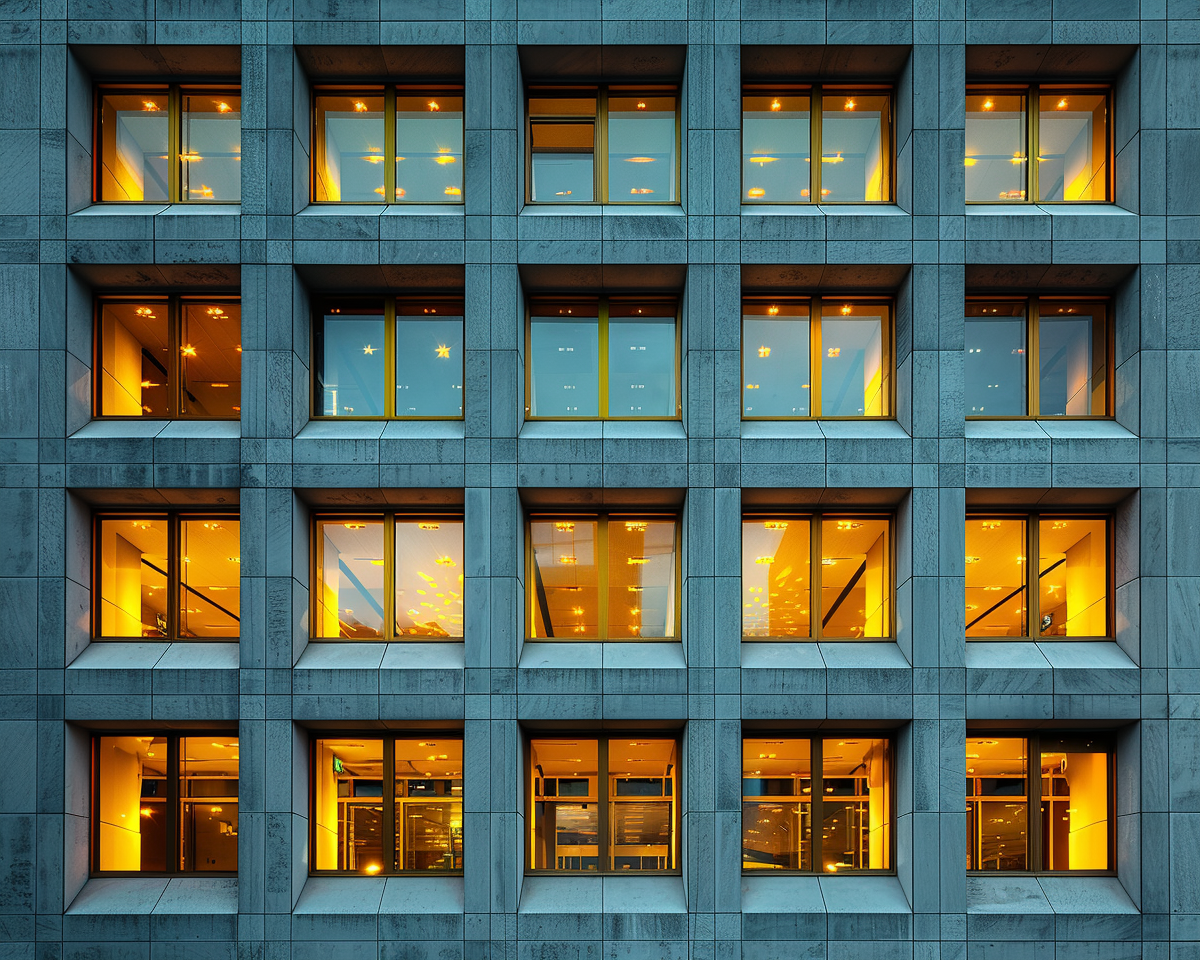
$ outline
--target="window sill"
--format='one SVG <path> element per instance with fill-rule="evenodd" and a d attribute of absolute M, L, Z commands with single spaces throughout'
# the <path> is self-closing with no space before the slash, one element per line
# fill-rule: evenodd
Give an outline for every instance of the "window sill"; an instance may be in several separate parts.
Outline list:
<path fill-rule="evenodd" d="M 576 875 L 546 876 L 525 876 L 517 909 L 519 915 L 542 914 L 667 914 L 688 915 L 682 876 L 586 876 Z M 687 935 L 685 918 L 683 938 Z"/>
<path fill-rule="evenodd" d="M 329 217 L 333 218 L 398 216 L 402 217 L 429 216 L 445 216 L 461 218 L 465 216 L 465 207 L 463 203 L 447 204 L 415 204 L 409 205 L 397 204 L 337 203 L 312 203 L 298 212 L 296 217 Z"/>
<path fill-rule="evenodd" d="M 1010 205 L 995 203 L 966 203 L 966 216 L 1009 216 L 1013 215 L 1034 216 L 1065 216 L 1126 217 L 1136 224 L 1138 215 L 1112 202 L 1091 201 L 1076 203 L 1015 203 Z"/>
<path fill-rule="evenodd" d="M 785 204 L 741 205 L 741 216 L 850 216 L 863 217 L 870 216 L 909 217 L 909 213 L 896 204 L 863 202 L 840 205 L 830 204 Z"/>
<path fill-rule="evenodd" d="M 307 878 L 293 911 L 294 916 L 397 915 L 462 915 L 464 908 L 464 882 L 462 877 L 407 876 L 403 877 L 324 876 Z"/>
<path fill-rule="evenodd" d="M 384 419 L 364 420 L 345 418 L 310 420 L 301 429 L 294 439 L 298 441 L 365 440 L 462 440 L 466 434 L 464 420 L 402 420 Z"/>
<path fill-rule="evenodd" d="M 523 217 L 540 217 L 551 216 L 558 217 L 647 216 L 686 217 L 681 203 L 671 203 L 638 205 L 634 204 L 609 204 L 595 203 L 574 205 L 570 204 L 540 204 L 528 203 L 523 206 L 519 215 Z"/>
<path fill-rule="evenodd" d="M 526 640 L 522 647 L 517 671 L 536 670 L 590 669 L 685 670 L 687 666 L 681 641 L 643 640 L 577 641 L 537 638 Z"/>
<path fill-rule="evenodd" d="M 239 667 L 238 639 L 222 641 L 201 640 L 177 641 L 145 641 L 93 640 L 67 667 L 68 671 L 105 670 L 186 670 L 231 671 L 234 677 L 233 690 L 236 694 L 236 672 Z"/>
<path fill-rule="evenodd" d="M 241 206 L 239 201 L 212 203 L 171 203 L 148 201 L 150 202 L 97 202 L 71 214 L 71 218 L 102 216 L 154 216 L 162 214 L 175 215 L 195 215 L 240 216 Z"/>
<path fill-rule="evenodd" d="M 682 421 L 673 419 L 653 420 L 616 420 L 581 419 L 577 420 L 526 420 L 521 427 L 518 440 L 632 439 L 655 440 L 686 440 L 686 434 Z"/>
<path fill-rule="evenodd" d="M 67 439 L 71 441 L 78 440 L 143 439 L 174 439 L 189 440 L 198 439 L 209 440 L 214 439 L 241 440 L 241 423 L 237 420 L 154 420 L 139 418 L 126 419 L 95 419 L 84 425 Z"/>
<path fill-rule="evenodd" d="M 912 911 L 896 876 L 814 876 L 743 876 L 741 904 L 745 939 L 797 940 L 854 939 L 862 936 L 863 918 L 869 917 L 874 940 L 911 938 Z"/>
<path fill-rule="evenodd" d="M 461 671 L 465 669 L 465 647 L 462 639 L 426 643 L 418 642 L 353 641 L 339 640 L 325 641 L 315 638 L 310 640 L 292 669 L 318 671 L 347 670 L 377 671 L 382 670 L 440 670 Z"/>
<path fill-rule="evenodd" d="M 1136 436 L 1112 419 L 1098 417 L 1087 419 L 1045 419 L 1031 418 L 994 420 L 982 419 L 967 419 L 965 429 L 966 440 L 995 439 L 1042 439 L 1137 440 Z"/>
<path fill-rule="evenodd" d="M 131 917 L 189 914 L 196 915 L 236 915 L 238 911 L 238 882 L 236 878 L 185 877 L 140 878 L 101 878 L 88 879 L 65 912 L 65 916 L 125 915 Z M 236 930 L 231 930 L 231 939 L 236 936 Z"/>
<path fill-rule="evenodd" d="M 889 418 L 834 420 L 812 419 L 780 420 L 743 420 L 741 424 L 741 435 L 743 439 L 795 439 L 832 440 L 851 439 L 910 440 L 909 436 L 895 419 Z"/>
<path fill-rule="evenodd" d="M 969 928 L 976 925 L 992 927 L 993 921 L 974 919 L 992 914 L 1001 924 L 1006 924 L 1005 918 L 1036 915 L 1068 915 L 1111 918 L 1115 921 L 1119 916 L 1136 917 L 1141 913 L 1116 877 L 1025 876 L 989 876 L 969 873 L 966 879 L 966 896 Z M 1119 936 L 1111 936 L 1117 931 L 1106 930 L 1099 939 L 1126 939 Z M 999 939 L 1013 939 L 1009 937 L 996 937 L 996 930 L 987 935 Z M 976 935 L 968 929 L 968 938 Z M 1136 925 L 1140 934 L 1140 920 Z"/>

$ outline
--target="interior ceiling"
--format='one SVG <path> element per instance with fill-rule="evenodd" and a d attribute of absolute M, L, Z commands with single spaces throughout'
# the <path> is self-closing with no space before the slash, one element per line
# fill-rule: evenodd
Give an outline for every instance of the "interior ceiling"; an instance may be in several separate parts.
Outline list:
<path fill-rule="evenodd" d="M 1131 44 L 1014 44 L 1010 45 L 966 45 L 966 74 L 969 81 L 996 78 L 1011 80 L 1057 80 L 1108 79 L 1114 77 L 1136 53 L 1138 46 Z"/>
<path fill-rule="evenodd" d="M 461 83 L 464 75 L 465 48 L 460 45 L 425 44 L 400 46 L 364 45 L 297 45 L 294 50 L 301 66 L 310 80 L 358 80 L 378 82 L 382 80 L 404 81 L 411 80 Z"/>
<path fill-rule="evenodd" d="M 908 59 L 910 47 L 906 45 L 743 45 L 741 49 L 742 77 L 744 81 L 795 81 L 799 79 L 818 81 L 892 81 L 899 77 Z"/>
<path fill-rule="evenodd" d="M 238 82 L 241 74 L 241 48 L 237 45 L 190 45 L 72 44 L 69 48 L 71 53 L 88 74 L 95 79 L 118 78 L 126 82 L 139 79 L 174 80 L 182 77 L 189 80 L 206 79 Z"/>
<path fill-rule="evenodd" d="M 555 81 L 567 80 L 586 81 L 677 81 L 682 78 L 686 56 L 686 45 L 649 45 L 615 44 L 611 45 L 547 45 L 519 46 L 518 51 L 523 79 L 528 82 L 551 78 Z"/>

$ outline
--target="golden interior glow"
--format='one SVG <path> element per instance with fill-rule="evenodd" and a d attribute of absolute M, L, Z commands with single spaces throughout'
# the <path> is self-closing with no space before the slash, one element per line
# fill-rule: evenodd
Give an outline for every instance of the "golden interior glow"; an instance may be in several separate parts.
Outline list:
<path fill-rule="evenodd" d="M 771 156 L 752 156 L 747 159 L 752 163 L 756 163 L 761 165 L 769 163 L 776 162 L 779 158 Z"/>
<path fill-rule="evenodd" d="M 625 158 L 625 162 L 640 163 L 648 163 L 655 162 L 655 158 L 641 156 L 637 157 L 633 157 Z"/>
<path fill-rule="evenodd" d="M 216 105 L 218 112 L 223 113 L 221 114 L 232 112 L 232 107 L 227 102 L 221 101 L 213 101 Z"/>
<path fill-rule="evenodd" d="M 429 110 L 432 112 L 436 112 L 440 110 L 439 104 L 435 101 L 430 101 L 428 104 Z"/>
<path fill-rule="evenodd" d="M 436 355 L 439 358 L 450 358 L 450 347 L 444 344 L 435 347 Z"/>
<path fill-rule="evenodd" d="M 776 111 L 776 112 L 781 110 L 781 103 L 778 99 L 774 99 L 770 105 L 771 111 Z"/>
<path fill-rule="evenodd" d="M 755 187 L 748 189 L 747 194 L 749 198 L 756 199 L 761 198 L 765 196 L 765 192 L 764 188 Z"/>
<path fill-rule="evenodd" d="M 982 105 L 982 109 L 986 111 L 990 111 L 994 109 L 994 103 L 991 98 L 986 98 Z"/>
<path fill-rule="evenodd" d="M 367 112 L 368 108 L 364 101 L 355 101 L 353 105 L 355 112 Z"/>
<path fill-rule="evenodd" d="M 147 100 L 143 102 L 143 110 L 148 112 L 159 111 L 160 107 L 153 101 Z"/>
<path fill-rule="evenodd" d="M 857 105 L 854 99 L 850 98 L 845 101 L 844 110 L 851 111 L 855 110 Z"/>
<path fill-rule="evenodd" d="M 771 352 L 771 348 L 767 346 L 760 346 L 758 349 L 758 356 L 761 358 L 768 358 Z"/>

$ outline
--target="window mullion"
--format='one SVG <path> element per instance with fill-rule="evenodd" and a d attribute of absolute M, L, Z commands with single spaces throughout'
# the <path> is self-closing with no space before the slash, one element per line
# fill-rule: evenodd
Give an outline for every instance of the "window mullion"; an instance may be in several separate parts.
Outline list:
<path fill-rule="evenodd" d="M 811 738 L 810 817 L 810 869 L 817 874 L 824 872 L 820 869 L 823 852 L 822 832 L 824 820 L 823 811 L 823 739 L 815 735 Z"/>
<path fill-rule="evenodd" d="M 811 89 L 810 102 L 810 190 L 809 203 L 819 204 L 821 195 L 821 158 L 823 154 L 822 137 L 822 89 L 820 85 L 814 84 Z"/>
<path fill-rule="evenodd" d="M 383 737 L 383 771 L 384 781 L 382 793 L 383 821 L 381 832 L 384 848 L 385 864 L 390 864 L 390 872 L 401 872 L 404 868 L 404 861 L 400 848 L 401 838 L 396 829 L 395 795 L 396 791 L 395 762 L 395 735 Z"/>
<path fill-rule="evenodd" d="M 172 419 L 182 418 L 183 379 L 181 353 L 183 319 L 182 314 L 182 304 L 178 296 L 169 296 L 165 304 L 167 329 L 166 388 L 165 392 L 167 400 L 167 418 Z"/>
<path fill-rule="evenodd" d="M 384 417 L 394 419 L 397 415 L 397 339 L 396 335 L 397 317 L 396 297 L 387 297 L 384 303 L 385 367 Z"/>
<path fill-rule="evenodd" d="M 1040 303 L 1034 296 L 1027 301 L 1026 318 L 1026 341 L 1028 386 L 1027 415 L 1036 418 L 1040 413 Z"/>
<path fill-rule="evenodd" d="M 168 735 L 167 740 L 167 760 L 166 809 L 165 823 L 167 858 L 165 866 L 168 873 L 184 873 L 182 826 L 180 811 L 181 798 L 179 789 L 180 773 L 180 751 L 181 739 L 179 735 Z"/>
<path fill-rule="evenodd" d="M 394 85 L 387 85 L 384 90 L 384 138 L 383 153 L 385 166 L 384 203 L 390 205 L 396 202 L 396 158 L 398 154 L 396 113 L 396 89 Z"/>
<path fill-rule="evenodd" d="M 389 513 L 384 516 L 384 583 L 383 588 L 385 621 L 382 634 L 389 642 L 397 641 L 396 630 L 395 563 L 396 546 L 395 514 Z"/>
<path fill-rule="evenodd" d="M 599 640 L 609 640 L 609 600 L 610 584 L 608 516 L 597 516 L 597 598 L 598 606 L 597 617 Z"/>
<path fill-rule="evenodd" d="M 610 853 L 609 820 L 610 815 L 609 806 L 611 800 L 609 796 L 608 757 L 609 739 L 600 737 L 597 741 L 598 772 L 597 777 L 597 792 L 598 808 L 597 813 L 598 835 L 598 873 L 607 873 L 613 869 Z"/>
<path fill-rule="evenodd" d="M 1027 150 L 1027 184 L 1029 192 L 1028 202 L 1037 203 L 1040 198 L 1040 178 L 1038 157 L 1040 156 L 1040 88 L 1036 85 L 1031 85 L 1029 89 L 1027 108 L 1028 113 Z"/>
<path fill-rule="evenodd" d="M 1027 620 L 1029 628 L 1029 636 L 1036 641 L 1041 638 L 1040 589 L 1040 514 L 1032 514 L 1027 524 L 1027 556 L 1025 564 L 1025 575 L 1027 584 L 1026 595 Z"/>
<path fill-rule="evenodd" d="M 173 641 L 179 638 L 179 611 L 183 594 L 182 584 L 184 561 L 181 526 L 178 514 L 171 513 L 167 517 L 167 563 L 166 608 L 167 640 Z"/>
<path fill-rule="evenodd" d="M 1042 828 L 1042 786 L 1040 740 L 1037 734 L 1031 734 L 1026 740 L 1028 781 L 1027 785 L 1028 793 L 1027 797 L 1028 807 L 1027 820 L 1028 856 L 1027 869 L 1032 872 L 1040 872 L 1042 868 L 1043 845 Z"/>
<path fill-rule="evenodd" d="M 594 155 L 593 168 L 594 182 L 593 187 L 593 196 L 603 204 L 608 202 L 607 187 L 608 183 L 607 168 L 608 89 L 604 86 L 597 87 L 597 114 L 594 125 L 593 146 Z"/>
<path fill-rule="evenodd" d="M 182 96 L 179 86 L 171 85 L 168 89 L 168 168 L 168 199 L 170 203 L 178 203 L 188 199 L 183 195 L 182 176 Z"/>

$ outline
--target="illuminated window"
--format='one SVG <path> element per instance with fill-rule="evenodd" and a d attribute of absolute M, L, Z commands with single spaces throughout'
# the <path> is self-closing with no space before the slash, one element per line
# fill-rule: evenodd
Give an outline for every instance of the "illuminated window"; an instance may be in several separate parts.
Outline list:
<path fill-rule="evenodd" d="M 315 366 L 314 417 L 424 419 L 457 419 L 463 416 L 464 334 L 463 305 L 461 298 L 393 298 L 370 300 L 338 299 L 321 304 L 314 315 Z"/>
<path fill-rule="evenodd" d="M 677 303 L 674 298 L 611 297 L 532 299 L 529 305 L 527 365 L 527 417 L 531 419 L 670 419 L 680 417 L 678 320 Z"/>
<path fill-rule="evenodd" d="M 231 513 L 186 512 L 101 513 L 95 519 L 95 635 L 97 639 L 188 640 L 237 640 L 240 626 L 240 546 L 238 514 Z"/>
<path fill-rule="evenodd" d="M 998 736 L 994 737 L 967 736 L 966 750 L 967 869 L 976 871 L 1041 872 L 1111 870 L 1113 821 L 1110 811 L 1113 782 L 1113 749 L 1107 737 L 1044 733 L 1027 737 Z"/>
<path fill-rule="evenodd" d="M 179 203 L 183 202 L 239 202 L 241 181 L 240 114 L 241 99 L 239 86 L 185 86 L 154 84 L 145 86 L 105 85 L 97 88 L 95 194 L 96 201 Z"/>
<path fill-rule="evenodd" d="M 742 312 L 743 417 L 747 419 L 838 418 L 888 417 L 892 415 L 892 347 L 891 306 L 889 301 L 857 298 L 744 298 Z"/>
<path fill-rule="evenodd" d="M 463 202 L 463 99 L 461 87 L 399 87 L 378 85 L 361 87 L 319 87 L 314 90 L 314 120 L 312 198 L 314 202 L 426 204 Z"/>
<path fill-rule="evenodd" d="M 460 735 L 445 737 L 436 732 L 416 735 L 321 738 L 313 741 L 312 767 L 313 775 L 311 852 L 313 873 L 351 873 L 373 875 L 460 873 L 463 866 L 463 742 Z"/>
<path fill-rule="evenodd" d="M 1111 549 L 1110 525 L 1108 517 L 1042 514 L 1018 515 L 999 513 L 967 515 L 965 536 L 966 630 L 967 638 L 1103 638 L 1112 636 L 1110 607 Z M 1029 590 L 1030 557 L 1038 557 L 1037 589 Z"/>
<path fill-rule="evenodd" d="M 239 745 L 236 733 L 217 732 L 204 734 L 110 735 L 93 737 L 92 860 L 96 872 L 131 874 L 219 873 L 237 874 Z"/>
<path fill-rule="evenodd" d="M 529 202 L 556 203 L 678 203 L 679 162 L 678 89 L 673 85 L 650 84 L 637 86 L 619 85 L 604 86 L 530 87 L 527 92 L 529 158 L 527 198 Z"/>
<path fill-rule="evenodd" d="M 534 515 L 529 521 L 529 548 L 527 557 L 528 637 L 542 640 L 620 640 L 673 639 L 677 637 L 678 551 L 678 525 L 675 517 L 642 513 L 601 515 L 589 514 Z"/>
<path fill-rule="evenodd" d="M 747 640 L 857 640 L 892 637 L 892 553 L 890 516 L 838 514 L 810 515 L 775 513 L 744 517 L 742 531 L 742 570 L 743 638 Z"/>
<path fill-rule="evenodd" d="M 767 738 L 743 739 L 742 806 L 742 862 L 744 872 L 779 871 L 838 873 L 890 869 L 892 865 L 892 767 L 890 739 L 850 735 L 803 738 Z M 820 824 L 820 841 L 814 838 L 813 823 Z"/>
<path fill-rule="evenodd" d="M 527 868 L 537 872 L 626 873 L 677 872 L 680 813 L 678 802 L 678 741 L 672 738 L 627 736 L 596 739 L 565 738 L 539 738 L 530 740 L 527 780 L 531 803 Z"/>
<path fill-rule="evenodd" d="M 966 201 L 984 203 L 1111 201 L 1112 149 L 1110 138 L 1111 91 L 1106 87 L 1003 85 L 988 87 L 971 85 L 966 92 Z"/>
<path fill-rule="evenodd" d="M 1086 417 L 1112 414 L 1110 363 L 1110 326 L 1106 299 L 1023 298 L 967 301 L 965 327 L 965 396 L 967 417 Z"/>
<path fill-rule="evenodd" d="M 748 204 L 841 203 L 889 203 L 893 201 L 892 168 L 892 91 L 886 87 L 855 87 L 790 84 L 754 85 L 742 87 L 742 202 Z M 812 163 L 814 153 L 821 161 Z"/>
<path fill-rule="evenodd" d="M 392 642 L 456 639 L 463 637 L 463 525 L 461 516 L 424 515 L 380 512 L 317 517 L 314 530 L 316 572 L 313 605 L 313 638 L 320 639 L 377 640 Z"/>
<path fill-rule="evenodd" d="M 97 417 L 137 417 L 151 419 L 238 419 L 241 413 L 241 307 L 238 298 L 190 296 L 103 296 L 96 303 L 96 355 L 99 368 L 93 380 L 95 386 L 94 409 Z"/>

